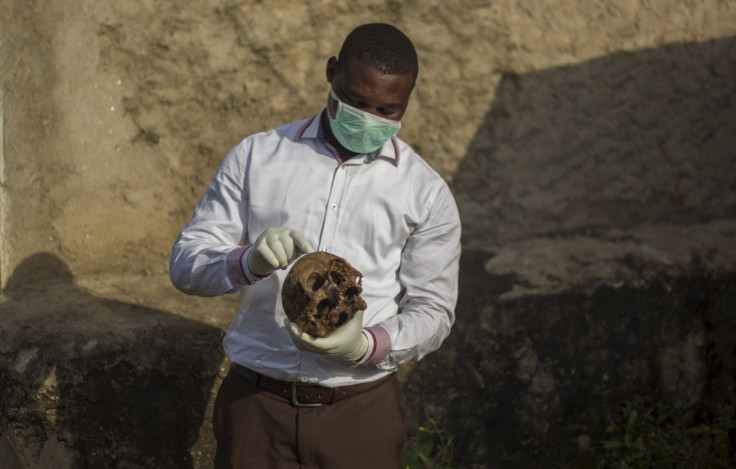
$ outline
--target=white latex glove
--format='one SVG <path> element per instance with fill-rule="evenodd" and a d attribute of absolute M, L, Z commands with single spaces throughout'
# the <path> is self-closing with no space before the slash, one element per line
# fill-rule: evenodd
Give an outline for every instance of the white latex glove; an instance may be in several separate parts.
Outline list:
<path fill-rule="evenodd" d="M 273 227 L 266 230 L 258 237 L 250 250 L 246 260 L 249 271 L 254 274 L 260 276 L 269 275 L 279 268 L 284 269 L 295 259 L 303 253 L 308 253 L 314 251 L 308 240 L 300 232 L 284 227 Z"/>
<path fill-rule="evenodd" d="M 315 338 L 308 334 L 301 331 L 300 326 L 286 318 L 284 323 L 296 347 L 303 351 L 336 357 L 349 362 L 357 361 L 366 353 L 368 346 L 368 339 L 363 333 L 363 311 L 358 311 L 350 321 L 339 328 L 330 336 L 323 338 Z"/>

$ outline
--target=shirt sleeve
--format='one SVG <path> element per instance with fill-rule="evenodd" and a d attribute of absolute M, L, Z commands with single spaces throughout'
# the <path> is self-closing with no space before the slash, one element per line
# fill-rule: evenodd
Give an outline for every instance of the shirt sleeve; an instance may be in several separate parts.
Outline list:
<path fill-rule="evenodd" d="M 252 282 L 254 278 L 243 266 L 242 259 L 247 250 L 247 246 L 241 246 L 244 240 L 246 231 L 247 212 L 246 167 L 245 163 L 248 150 L 246 140 L 229 151 L 218 168 L 210 185 L 200 200 L 190 221 L 179 235 L 173 246 L 169 266 L 169 273 L 172 283 L 180 290 L 186 293 L 202 296 L 214 296 L 230 292 Z"/>
<path fill-rule="evenodd" d="M 387 333 L 390 338 L 390 350 L 377 366 L 383 369 L 390 369 L 400 364 L 421 359 L 427 354 L 438 349 L 448 335 L 455 320 L 455 307 L 457 300 L 461 226 L 456 204 L 448 186 L 443 182 L 429 206 L 427 216 L 413 231 L 403 249 L 399 277 L 404 293 L 399 305 L 399 314 L 379 324 Z M 377 354 L 382 355 L 379 345 Z"/>

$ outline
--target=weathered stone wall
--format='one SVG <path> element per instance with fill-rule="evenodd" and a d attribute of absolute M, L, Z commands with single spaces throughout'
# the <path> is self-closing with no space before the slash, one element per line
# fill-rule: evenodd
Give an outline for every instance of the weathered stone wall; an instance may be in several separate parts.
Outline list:
<path fill-rule="evenodd" d="M 601 444 L 591 434 L 612 421 L 622 402 L 641 395 L 699 410 L 704 416 L 715 411 L 720 404 L 733 403 L 736 369 L 733 352 L 736 341 L 736 272 L 720 273 L 692 268 L 671 276 L 651 265 L 643 265 L 632 251 L 602 263 L 592 256 L 591 267 L 600 269 L 619 264 L 618 272 L 602 283 L 599 276 L 585 279 L 568 272 L 556 278 L 569 281 L 567 288 L 557 292 L 534 277 L 503 269 L 496 270 L 497 253 L 468 249 L 463 257 L 461 292 L 456 327 L 440 351 L 403 371 L 413 428 L 433 420 L 454 437 L 456 467 L 515 467 L 546 468 L 569 462 L 586 449 L 577 445 L 582 436 L 591 444 Z M 565 250 L 564 241 L 535 242 L 546 250 Z M 732 243 L 736 225 L 731 223 L 723 240 Z M 629 243 L 645 244 L 637 232 L 629 234 Z M 695 257 L 701 254 L 690 250 L 686 254 Z M 518 259 L 526 260 L 523 249 Z"/>
<path fill-rule="evenodd" d="M 545 467 L 571 449 L 581 429 L 632 392 L 655 393 L 690 404 L 734 395 L 733 330 L 736 217 L 736 84 L 736 3 L 722 0 L 554 1 L 269 1 L 176 1 L 7 0 L 0 5 L 0 277 L 0 390 L 9 397 L 0 404 L 0 465 L 11 467 L 194 467 L 207 467 L 212 448 L 207 413 L 223 365 L 218 339 L 234 311 L 237 298 L 197 299 L 177 294 L 165 279 L 169 249 L 226 150 L 246 135 L 316 113 L 327 99 L 324 66 L 350 28 L 368 21 L 394 22 L 414 40 L 420 55 L 420 76 L 401 134 L 452 184 L 464 222 L 462 286 L 457 327 L 441 351 L 402 371 L 412 429 L 431 418 L 456 435 L 458 467 Z M 165 439 L 151 429 L 168 427 L 180 429 Z M 117 413 L 109 415 L 100 382 Z"/>
<path fill-rule="evenodd" d="M 395 23 L 414 39 L 420 55 L 421 76 L 401 135 L 449 180 L 456 178 L 468 239 L 483 241 L 483 232 L 494 238 L 637 221 L 654 215 L 657 220 L 678 221 L 673 209 L 679 205 L 695 213 L 704 206 L 708 217 L 733 214 L 733 193 L 713 197 L 733 168 L 733 159 L 722 160 L 729 134 L 719 123 L 732 118 L 729 48 L 721 39 L 736 35 L 736 10 L 731 1 L 709 0 L 684 3 L 676 0 L 610 1 L 589 3 L 567 0 L 540 3 L 475 1 L 257 2 L 123 2 L 11 0 L 3 2 L 0 20 L 4 129 L 3 150 L 3 244 L 0 276 L 5 284 L 19 264 L 37 252 L 50 252 L 62 259 L 76 276 L 165 273 L 169 248 L 227 149 L 248 134 L 316 113 L 325 101 L 328 87 L 323 73 L 327 58 L 336 53 L 346 32 L 359 23 L 379 20 Z M 708 155 L 688 159 L 682 154 L 705 138 Z M 48 275 L 39 270 L 34 279 L 16 279 L 23 284 Z"/>
<path fill-rule="evenodd" d="M 618 52 L 576 64 L 505 75 L 497 87 L 491 105 L 453 179 L 463 213 L 466 241 L 503 240 L 613 226 L 622 228 L 646 224 L 682 224 L 736 216 L 736 161 L 733 157 L 736 146 L 736 96 L 734 51 L 736 37 L 693 43 L 668 45 L 629 52 Z"/>
<path fill-rule="evenodd" d="M 0 389 L 3 397 L 0 401 L 0 466 L 4 469 L 39 468 L 162 468 L 211 467 L 212 453 L 211 419 L 212 393 L 226 370 L 220 343 L 227 323 L 238 303 L 237 294 L 217 299 L 189 298 L 169 288 L 167 277 L 139 277 L 117 278 L 106 283 L 77 281 L 59 259 L 49 254 L 41 254 L 19 268 L 32 268 L 39 263 L 53 267 L 66 281 L 61 283 L 37 285 L 4 293 L 0 299 Z"/>

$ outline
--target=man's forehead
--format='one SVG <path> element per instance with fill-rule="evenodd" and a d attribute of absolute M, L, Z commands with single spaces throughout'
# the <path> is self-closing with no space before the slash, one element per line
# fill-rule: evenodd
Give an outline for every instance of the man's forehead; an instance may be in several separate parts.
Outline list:
<path fill-rule="evenodd" d="M 414 77 L 410 72 L 403 74 L 387 73 L 383 71 L 378 67 L 354 57 L 350 57 L 345 60 L 338 63 L 338 71 L 350 75 L 368 75 L 376 77 L 384 77 L 387 79 L 398 77 Z"/>
<path fill-rule="evenodd" d="M 410 73 L 399 75 L 384 73 L 377 69 L 356 59 L 351 59 L 350 63 L 343 65 L 339 71 L 337 77 L 339 84 L 343 89 L 342 91 L 358 94 L 378 92 L 385 94 L 396 95 L 398 100 L 403 100 L 409 96 L 413 87 L 413 77 Z"/>

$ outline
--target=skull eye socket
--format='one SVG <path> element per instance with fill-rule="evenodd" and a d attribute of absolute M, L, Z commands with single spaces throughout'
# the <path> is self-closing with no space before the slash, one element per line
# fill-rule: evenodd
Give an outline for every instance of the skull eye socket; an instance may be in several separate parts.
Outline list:
<path fill-rule="evenodd" d="M 344 278 L 342 275 L 337 272 L 333 271 L 332 270 L 329 274 L 332 280 L 335 284 L 339 285 L 343 282 Z"/>
<path fill-rule="evenodd" d="M 320 289 L 325 285 L 326 279 L 319 274 L 315 273 L 310 275 L 307 281 L 307 284 L 310 285 L 312 290 L 316 291 Z"/>
<path fill-rule="evenodd" d="M 359 294 L 361 292 L 360 291 L 357 287 L 353 286 L 345 290 L 344 295 L 344 296 L 348 298 L 352 298 Z"/>

